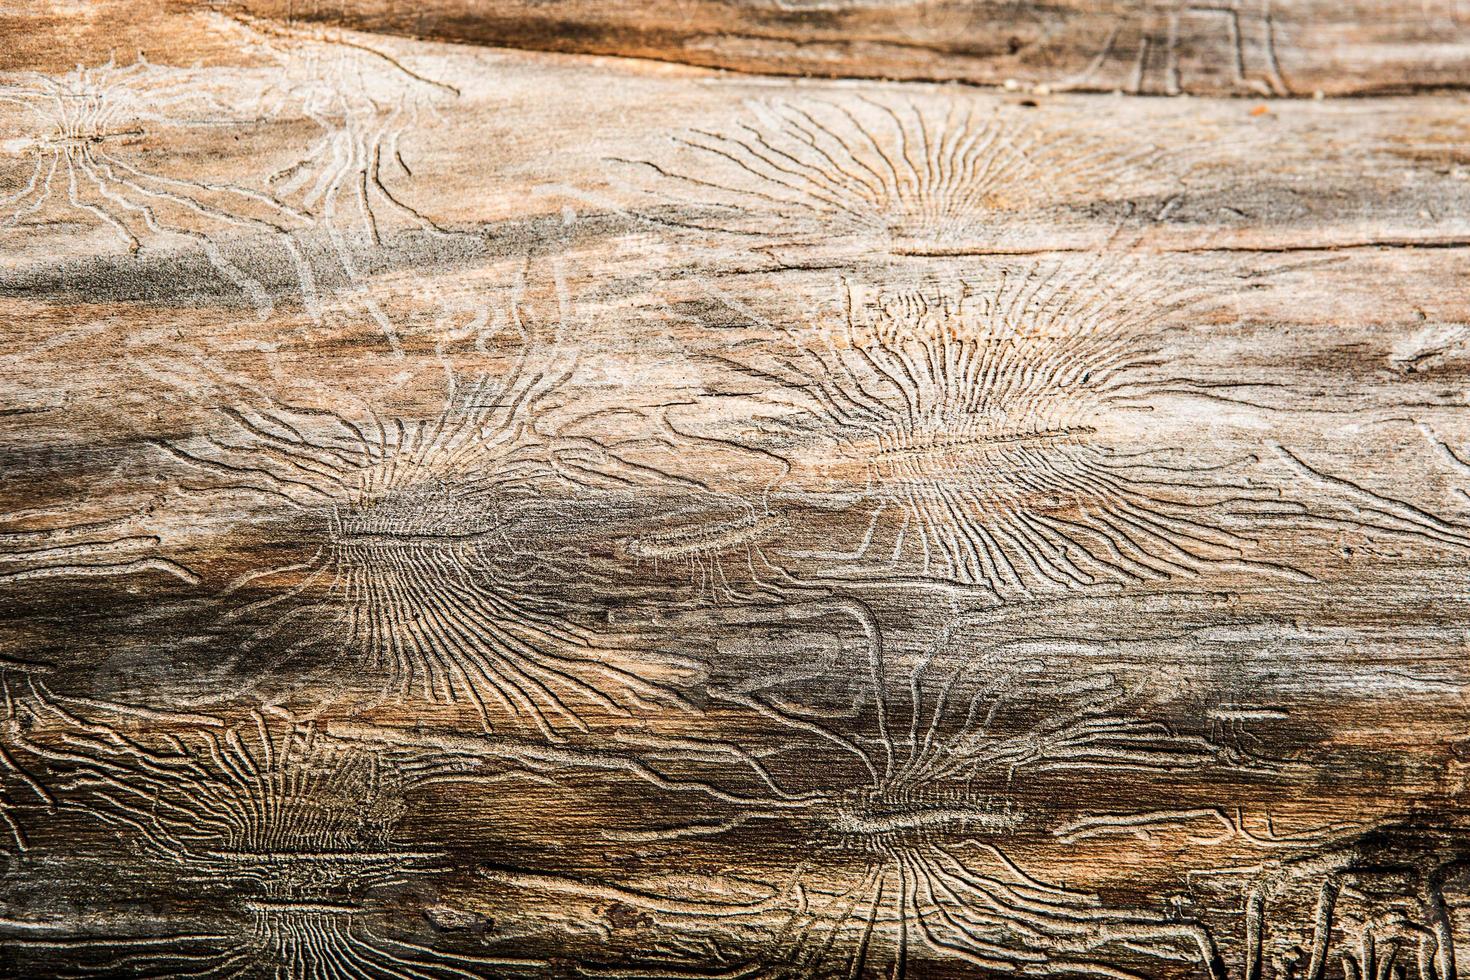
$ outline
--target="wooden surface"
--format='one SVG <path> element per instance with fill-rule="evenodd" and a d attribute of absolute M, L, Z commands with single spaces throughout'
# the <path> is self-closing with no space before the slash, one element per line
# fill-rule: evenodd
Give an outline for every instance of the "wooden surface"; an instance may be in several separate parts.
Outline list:
<path fill-rule="evenodd" d="M 260 3 L 238 4 L 12 4 L 0 17 L 0 974 L 18 977 L 1030 977 L 1450 979 L 1470 966 L 1470 722 L 1465 711 L 1470 629 L 1470 180 L 1466 9 L 1453 3 L 1192 5 Z"/>

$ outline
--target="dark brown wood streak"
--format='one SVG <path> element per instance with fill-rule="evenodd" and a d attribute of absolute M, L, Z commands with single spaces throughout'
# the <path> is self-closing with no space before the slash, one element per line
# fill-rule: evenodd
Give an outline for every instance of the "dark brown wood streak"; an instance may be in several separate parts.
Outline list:
<path fill-rule="evenodd" d="M 0 976 L 307 980 L 1099 978 L 1103 980 L 1452 980 L 1470 970 L 1470 289 L 1470 9 L 1463 0 L 976 3 L 953 0 L 688 0 L 679 3 L 320 0 L 42 1 L 0 8 Z"/>

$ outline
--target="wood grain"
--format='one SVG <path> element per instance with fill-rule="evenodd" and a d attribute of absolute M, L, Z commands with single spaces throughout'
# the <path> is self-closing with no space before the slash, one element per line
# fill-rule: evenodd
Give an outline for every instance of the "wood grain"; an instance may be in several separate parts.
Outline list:
<path fill-rule="evenodd" d="M 0 118 L 0 975 L 20 977 L 1026 977 L 1450 979 L 1467 966 L 1466 659 L 1470 539 L 1470 189 L 1462 11 L 1445 8 L 853 5 L 152 5 L 123 1 L 4 11 Z"/>
<path fill-rule="evenodd" d="M 1011 3 L 934 0 L 693 0 L 633 3 L 622 0 L 548 4 L 525 0 L 431 0 L 411 5 L 384 0 L 243 0 L 235 9 L 278 21 L 320 24 L 424 38 L 545 51 L 633 57 L 759 74 L 908 79 L 1085 91 L 1253 96 L 1382 94 L 1464 88 L 1470 56 L 1470 12 L 1460 0 L 1329 3 L 1318 0 L 1171 0 L 1067 0 L 1061 3 Z"/>

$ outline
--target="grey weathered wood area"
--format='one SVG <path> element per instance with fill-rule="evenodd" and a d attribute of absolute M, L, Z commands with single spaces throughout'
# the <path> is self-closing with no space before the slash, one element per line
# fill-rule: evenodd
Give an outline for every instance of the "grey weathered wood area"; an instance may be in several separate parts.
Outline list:
<path fill-rule="evenodd" d="M 1462 2 L 995 3 L 805 2 L 55 2 L 0 8 L 0 975 L 22 977 L 514 978 L 977 977 L 1449 980 L 1470 966 L 1470 282 L 1470 12 Z"/>

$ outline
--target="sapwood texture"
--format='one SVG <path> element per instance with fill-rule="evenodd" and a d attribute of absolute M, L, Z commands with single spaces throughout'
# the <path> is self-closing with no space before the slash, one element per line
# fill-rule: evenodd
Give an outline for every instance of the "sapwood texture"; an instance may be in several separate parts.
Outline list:
<path fill-rule="evenodd" d="M 104 2 L 6 7 L 0 27 L 0 975 L 117 977 L 1126 978 L 1450 980 L 1470 964 L 1470 822 L 1465 818 L 1470 557 L 1470 11 L 1461 3 L 681 3 Z"/>

